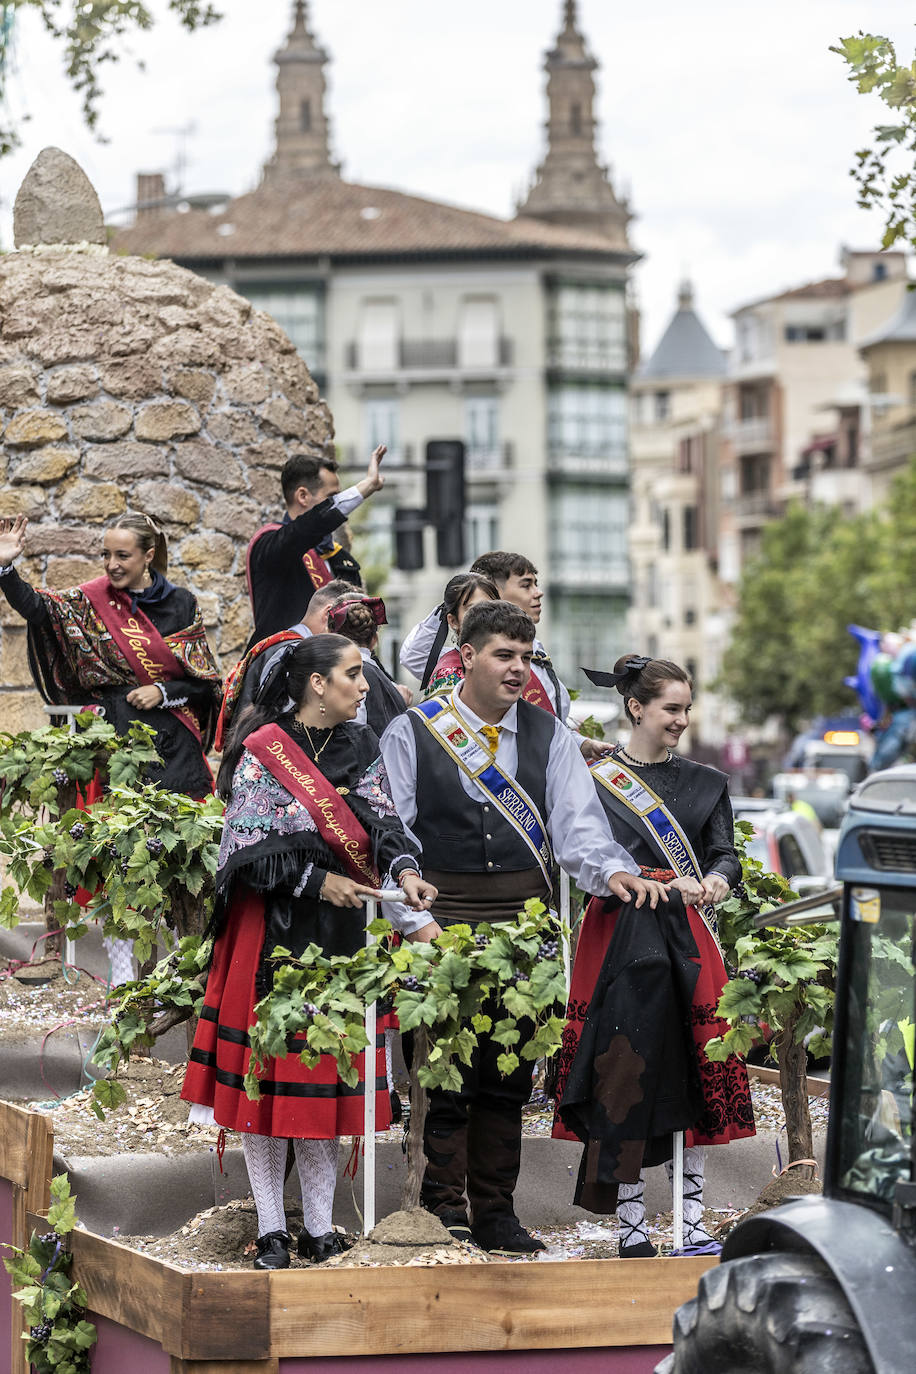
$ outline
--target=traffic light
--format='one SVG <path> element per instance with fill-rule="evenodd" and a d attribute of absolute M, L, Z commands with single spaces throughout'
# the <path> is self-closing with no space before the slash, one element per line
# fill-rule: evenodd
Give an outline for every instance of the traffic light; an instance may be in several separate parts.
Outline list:
<path fill-rule="evenodd" d="M 462 567 L 466 562 L 466 557 L 463 519 L 459 518 L 436 527 L 436 554 L 438 566 L 448 568 Z"/>
<path fill-rule="evenodd" d="M 463 523 L 465 511 L 465 443 L 460 440 L 432 440 L 426 444 L 426 486 L 427 518 L 437 529 Z"/>
<path fill-rule="evenodd" d="M 420 508 L 395 508 L 394 513 L 395 567 L 403 571 L 417 571 L 424 567 L 423 531 L 426 520 L 426 511 Z"/>

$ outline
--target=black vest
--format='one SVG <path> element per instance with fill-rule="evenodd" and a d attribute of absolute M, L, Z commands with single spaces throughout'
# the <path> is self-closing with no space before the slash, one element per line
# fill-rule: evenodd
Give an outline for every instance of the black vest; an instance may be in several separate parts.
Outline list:
<path fill-rule="evenodd" d="M 468 797 L 461 785 L 458 767 L 414 711 L 409 712 L 417 749 L 416 819 L 411 828 L 422 845 L 424 866 L 434 870 L 481 873 L 513 872 L 531 869 L 537 865 L 531 850 L 494 804 Z M 546 779 L 549 750 L 558 721 L 553 714 L 520 699 L 517 706 L 518 744 L 517 781 L 537 807 L 546 822 Z"/>

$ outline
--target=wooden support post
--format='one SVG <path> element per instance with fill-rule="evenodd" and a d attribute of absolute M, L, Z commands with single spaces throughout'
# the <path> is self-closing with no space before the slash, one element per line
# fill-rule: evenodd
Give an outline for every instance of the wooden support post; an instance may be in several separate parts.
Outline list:
<path fill-rule="evenodd" d="M 7 1146 L 12 1143 L 10 1136 L 21 1136 L 15 1153 L 20 1156 L 21 1168 L 12 1184 L 12 1245 L 26 1249 L 31 1235 L 29 1213 L 45 1212 L 50 1204 L 50 1186 L 53 1164 L 53 1135 L 48 1119 L 41 1114 L 19 1110 L 7 1104 L 0 1104 L 6 1111 L 7 1120 L 0 1118 L 0 1122 L 10 1133 L 6 1138 Z M 21 1304 L 14 1299 L 11 1326 L 11 1355 L 10 1374 L 28 1374 L 25 1347 L 20 1335 L 26 1330 Z M 6 1165 L 7 1177 L 13 1173 L 9 1160 Z"/>

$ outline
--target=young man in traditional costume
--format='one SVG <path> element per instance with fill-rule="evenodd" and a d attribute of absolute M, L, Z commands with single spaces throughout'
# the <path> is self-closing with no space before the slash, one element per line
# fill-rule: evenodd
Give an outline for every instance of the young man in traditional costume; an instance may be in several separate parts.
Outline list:
<path fill-rule="evenodd" d="M 360 586 L 360 567 L 347 549 L 333 539 L 332 534 L 363 501 L 381 488 L 384 482 L 379 469 L 387 448 L 382 444 L 373 451 L 365 479 L 341 492 L 337 463 L 334 459 L 301 454 L 288 459 L 280 474 L 286 513 L 281 522 L 264 525 L 251 539 L 247 553 L 247 578 L 255 627 L 248 648 L 288 626 L 304 613 L 314 592 L 336 578 Z"/>
<path fill-rule="evenodd" d="M 503 551 L 494 551 L 481 556 L 471 565 L 470 572 L 490 579 L 497 587 L 503 600 L 517 606 L 537 625 L 540 619 L 543 593 L 538 584 L 538 572 L 532 562 L 522 554 Z M 568 721 L 571 705 L 570 694 L 556 673 L 544 644 L 535 637 L 529 678 L 523 699 L 553 713 L 564 723 Z M 443 619 L 441 605 L 410 631 L 403 643 L 400 654 L 401 665 L 419 678 L 425 687 L 437 663 L 444 640 L 441 630 Z M 603 756 L 612 747 L 576 733 L 577 745 L 587 761 Z"/>
<path fill-rule="evenodd" d="M 572 732 L 553 714 L 522 699 L 531 671 L 535 629 L 532 619 L 511 603 L 487 601 L 471 607 L 462 622 L 461 651 L 466 676 L 453 691 L 417 705 L 391 723 L 382 739 L 382 753 L 398 815 L 423 847 L 424 871 L 439 891 L 431 913 L 439 923 L 511 920 L 529 898 L 549 898 L 553 856 L 585 891 L 655 905 L 665 890 L 639 876 L 639 869 L 615 840 Z M 531 1091 L 531 1063 L 522 1060 L 516 1072 L 502 1078 L 496 1064 L 502 1047 L 483 1032 L 459 1092 L 430 1091 L 425 1140 L 428 1164 L 421 1199 L 457 1235 L 471 1235 L 484 1248 L 494 1253 L 528 1254 L 544 1248 L 515 1217 L 513 1195 L 520 1165 L 522 1109 Z M 472 1212 L 469 1226 L 465 1192 Z"/>

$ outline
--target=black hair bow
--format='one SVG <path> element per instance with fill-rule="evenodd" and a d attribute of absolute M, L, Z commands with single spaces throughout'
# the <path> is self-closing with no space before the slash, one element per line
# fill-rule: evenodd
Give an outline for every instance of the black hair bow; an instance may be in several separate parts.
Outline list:
<path fill-rule="evenodd" d="M 596 686 L 608 688 L 619 688 L 622 683 L 633 677 L 641 671 L 653 660 L 649 657 L 640 656 L 628 658 L 625 662 L 623 671 L 615 673 L 608 673 L 583 667 L 582 670 L 590 681 Z"/>

